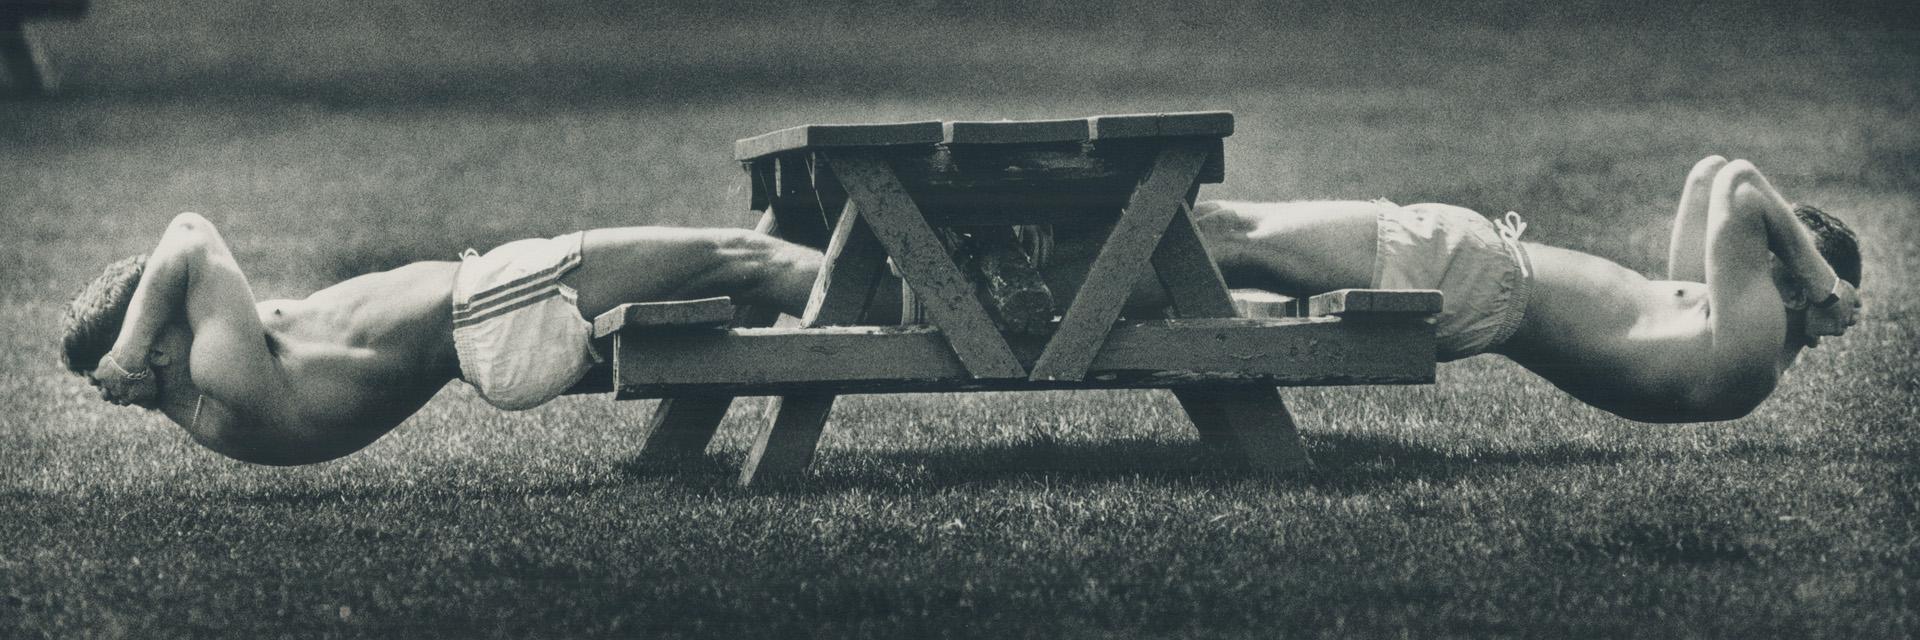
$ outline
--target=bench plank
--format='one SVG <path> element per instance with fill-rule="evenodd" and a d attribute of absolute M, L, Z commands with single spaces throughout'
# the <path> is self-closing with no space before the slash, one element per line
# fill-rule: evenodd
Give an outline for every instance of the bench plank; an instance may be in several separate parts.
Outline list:
<path fill-rule="evenodd" d="M 1199 384 L 1236 383 L 1265 385 L 1414 384 L 1433 382 L 1435 367 L 1432 329 L 1428 326 L 1348 322 L 1335 319 L 1251 319 L 1223 318 L 1148 321 L 1115 327 L 1082 380 L 974 379 L 946 344 L 946 336 L 935 327 L 832 327 L 812 329 L 736 329 L 674 337 L 671 341 L 637 339 L 621 341 L 616 399 L 701 396 L 879 393 L 1120 388 L 1174 388 Z"/>
<path fill-rule="evenodd" d="M 779 153 L 806 149 L 855 146 L 930 145 L 942 142 L 945 136 L 943 123 L 938 120 L 920 122 L 877 124 L 812 124 L 793 127 L 735 141 L 735 156 L 737 160 L 746 161 Z"/>
<path fill-rule="evenodd" d="M 1088 119 L 1090 123 L 1090 139 L 1095 141 L 1157 137 L 1179 137 L 1192 136 L 1220 138 L 1230 136 L 1234 131 L 1234 120 L 1232 112 L 1220 111 L 1183 112 L 1152 114 L 1129 114 L 1096 116 Z"/>
<path fill-rule="evenodd" d="M 1308 317 L 1333 316 L 1350 318 L 1360 316 L 1382 317 L 1400 315 L 1426 316 L 1440 312 L 1443 304 L 1442 292 L 1434 290 L 1355 289 L 1342 289 L 1312 296 L 1308 302 Z"/>
<path fill-rule="evenodd" d="M 1296 312 L 1297 300 L 1288 296 L 1260 290 L 1236 290 L 1231 293 L 1237 316 L 1252 318 L 1277 318 L 1292 317 L 1304 315 Z"/>
<path fill-rule="evenodd" d="M 1060 119 L 1052 120 L 956 121 L 945 123 L 945 143 L 952 145 L 1030 143 L 1058 143 L 1083 142 L 1090 139 L 1091 123 L 1086 119 Z"/>
<path fill-rule="evenodd" d="M 733 320 L 737 309 L 729 297 L 714 297 L 696 300 L 622 304 L 597 316 L 594 321 L 594 339 L 602 338 L 619 333 L 644 332 L 652 330 L 667 330 L 723 327 Z"/>

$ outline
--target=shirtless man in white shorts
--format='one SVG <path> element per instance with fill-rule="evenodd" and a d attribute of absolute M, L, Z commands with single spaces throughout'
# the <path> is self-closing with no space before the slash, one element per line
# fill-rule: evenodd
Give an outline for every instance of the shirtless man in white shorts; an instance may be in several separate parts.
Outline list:
<path fill-rule="evenodd" d="M 744 303 L 800 314 L 822 261 L 819 252 L 743 229 L 610 228 L 511 243 L 457 262 L 423 262 L 347 280 L 300 300 L 257 300 L 218 231 L 198 214 L 176 216 L 152 254 L 116 262 L 73 301 L 68 314 L 63 356 L 69 369 L 88 377 L 109 401 L 158 409 L 213 451 L 250 462 L 283 465 L 319 462 L 357 451 L 395 427 L 455 378 L 471 383 L 488 402 L 509 410 L 539 405 L 570 388 L 593 363 L 587 319 L 622 303 L 730 296 Z M 1436 331 L 1443 361 L 1489 352 L 1507 355 L 1585 402 L 1632 419 L 1648 421 L 1722 420 L 1742 416 L 1768 396 L 1801 349 L 1841 333 L 1858 318 L 1859 251 L 1845 225 L 1811 208 L 1792 209 L 1749 163 L 1712 157 L 1698 163 L 1687 182 L 1676 218 L 1667 280 L 1653 281 L 1596 256 L 1519 241 L 1517 223 L 1504 232 L 1481 216 L 1459 207 L 1358 202 L 1202 203 L 1195 218 L 1230 284 L 1299 295 L 1353 287 L 1441 289 L 1446 295 Z"/>
<path fill-rule="evenodd" d="M 340 282 L 300 300 L 257 300 L 221 234 L 204 217 L 187 212 L 174 218 L 151 254 L 115 262 L 74 300 L 68 312 L 63 355 L 69 369 L 87 376 L 109 401 L 158 409 L 205 447 L 243 461 L 276 465 L 306 464 L 333 459 L 361 449 L 411 416 L 451 379 L 464 379 L 493 406 L 520 410 L 546 402 L 573 386 L 600 356 L 591 350 L 589 319 L 622 303 L 730 296 L 740 302 L 801 314 L 820 265 L 820 253 L 747 230 L 646 227 L 602 229 L 508 243 L 479 256 L 470 251 L 458 261 L 421 262 Z"/>
<path fill-rule="evenodd" d="M 1811 206 L 1790 206 L 1751 163 L 1714 156 L 1698 161 L 1685 182 L 1671 236 L 1666 280 L 1654 280 L 1597 256 L 1518 240 L 1524 224 L 1511 212 L 1496 224 L 1468 209 L 1435 203 L 1399 207 L 1386 202 L 1201 203 L 1194 212 L 1209 250 L 1231 286 L 1303 296 L 1341 288 L 1409 288 L 1442 290 L 1444 297 L 1436 328 L 1439 360 L 1448 361 L 1483 353 L 1503 354 L 1584 402 L 1629 419 L 1651 422 L 1713 421 L 1743 417 L 1769 396 L 1803 348 L 1816 346 L 1821 336 L 1839 336 L 1859 318 L 1860 255 L 1854 233 L 1837 219 Z"/>

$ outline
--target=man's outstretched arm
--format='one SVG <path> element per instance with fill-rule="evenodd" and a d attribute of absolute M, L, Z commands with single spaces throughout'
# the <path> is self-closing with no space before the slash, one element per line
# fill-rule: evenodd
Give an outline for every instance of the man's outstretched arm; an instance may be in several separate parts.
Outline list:
<path fill-rule="evenodd" d="M 118 365 L 130 371 L 146 371 L 150 365 L 148 357 L 155 340 L 169 323 L 184 322 L 194 336 L 189 357 L 193 383 L 201 392 L 234 405 L 250 405 L 261 399 L 285 397 L 286 377 L 267 346 L 264 328 L 258 318 L 250 286 L 215 227 L 199 214 L 184 213 L 175 217 L 150 255 L 115 344 L 108 354 Z"/>

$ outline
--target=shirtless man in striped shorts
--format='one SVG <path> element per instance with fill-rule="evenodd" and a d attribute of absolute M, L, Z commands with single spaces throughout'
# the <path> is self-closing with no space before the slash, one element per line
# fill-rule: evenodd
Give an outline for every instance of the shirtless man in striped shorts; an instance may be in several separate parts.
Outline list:
<path fill-rule="evenodd" d="M 300 300 L 257 300 L 219 231 L 200 214 L 176 215 L 151 253 L 118 261 L 76 298 L 68 311 L 63 356 L 69 369 L 87 376 L 110 402 L 158 409 L 208 449 L 245 461 L 273 465 L 309 464 L 358 451 L 403 422 L 452 379 L 466 380 L 491 404 L 509 410 L 533 407 L 564 393 L 601 357 L 590 346 L 590 319 L 622 303 L 728 296 L 739 302 L 801 314 L 820 264 L 820 253 L 755 232 L 735 229 L 607 228 L 507 243 L 482 254 L 469 251 L 457 261 L 426 261 L 342 281 Z"/>

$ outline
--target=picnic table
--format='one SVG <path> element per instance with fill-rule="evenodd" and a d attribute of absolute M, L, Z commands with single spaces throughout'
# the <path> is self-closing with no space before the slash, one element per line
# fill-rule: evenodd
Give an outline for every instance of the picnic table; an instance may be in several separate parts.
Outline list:
<path fill-rule="evenodd" d="M 611 368 L 583 383 L 581 390 L 612 390 L 618 400 L 660 398 L 640 447 L 643 462 L 702 453 L 735 396 L 778 396 L 738 477 L 742 486 L 793 479 L 808 466 L 838 394 L 1150 388 L 1171 390 L 1205 441 L 1240 453 L 1259 471 L 1294 474 L 1310 464 L 1277 386 L 1432 383 L 1435 369 L 1432 316 L 1441 306 L 1436 291 L 1343 290 L 1285 304 L 1277 317 L 1242 317 L 1191 217 L 1200 185 L 1224 180 L 1224 139 L 1233 132 L 1230 112 L 1120 115 L 1047 121 L 953 122 L 799 126 L 741 140 L 734 147 L 752 184 L 751 208 L 762 212 L 760 230 L 823 250 L 825 259 L 798 327 L 774 328 L 774 310 L 735 307 L 727 299 L 623 305 L 595 319 L 597 338 L 611 342 Z M 1163 305 L 1129 304 L 1142 277 L 1162 290 Z"/>

